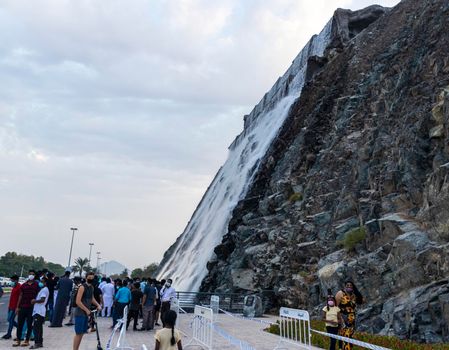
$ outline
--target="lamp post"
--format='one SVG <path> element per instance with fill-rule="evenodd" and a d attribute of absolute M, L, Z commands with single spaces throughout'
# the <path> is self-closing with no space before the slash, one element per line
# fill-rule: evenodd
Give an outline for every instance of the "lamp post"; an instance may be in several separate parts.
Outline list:
<path fill-rule="evenodd" d="M 100 256 L 101 252 L 96 252 L 97 256 L 97 265 L 96 263 L 97 266 L 96 267 L 98 272 L 99 266 L 99 260 L 101 259 Z"/>
<path fill-rule="evenodd" d="M 89 243 L 90 248 L 89 255 L 89 265 L 91 268 L 91 258 L 92 246 L 95 244 L 93 243 Z"/>
<path fill-rule="evenodd" d="M 73 227 L 69 229 L 72 230 L 72 234 L 70 250 L 68 263 L 67 268 L 70 268 L 71 264 L 70 266 L 72 252 L 74 236 L 76 230 L 77 231 L 78 229 Z"/>

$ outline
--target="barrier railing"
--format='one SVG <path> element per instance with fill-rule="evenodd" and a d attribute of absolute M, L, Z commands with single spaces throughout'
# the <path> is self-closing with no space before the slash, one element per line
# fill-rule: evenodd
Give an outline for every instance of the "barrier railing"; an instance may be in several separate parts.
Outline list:
<path fill-rule="evenodd" d="M 304 348 L 305 349 L 311 349 L 311 338 L 310 317 L 307 311 L 281 307 L 279 315 L 280 319 L 279 323 L 280 335 L 279 343 L 274 349 L 289 349 L 281 345 L 286 343 Z"/>
<path fill-rule="evenodd" d="M 207 349 L 212 350 L 213 342 L 213 311 L 212 309 L 196 305 L 194 309 L 194 317 L 192 323 L 193 332 L 191 341 L 184 347 L 199 346 L 204 347 Z"/>
<path fill-rule="evenodd" d="M 194 309 L 195 305 L 201 305 L 203 306 L 210 305 L 211 296 L 215 295 L 219 297 L 219 307 L 229 312 L 236 313 L 242 313 L 244 305 L 244 294 L 232 293 L 220 293 L 198 292 L 178 291 L 176 294 L 180 307 L 186 311 L 192 313 Z M 269 309 L 273 307 L 273 301 L 274 291 L 270 290 L 264 290 L 257 294 L 262 298 L 262 304 L 264 309 Z"/>
<path fill-rule="evenodd" d="M 124 307 L 123 318 L 119 319 L 114 327 L 110 337 L 106 345 L 106 350 L 134 350 L 134 348 L 130 346 L 127 342 L 126 337 L 126 326 L 128 310 L 128 306 Z M 118 336 L 117 342 L 115 347 L 111 348 L 111 344 L 116 333 L 120 328 L 119 338 Z"/>
<path fill-rule="evenodd" d="M 391 349 L 376 345 L 364 342 L 354 339 L 332 334 L 311 329 L 312 332 L 326 336 L 330 338 L 335 338 L 333 339 L 341 340 L 344 342 L 353 344 L 362 347 L 366 349 L 377 350 L 391 350 Z"/>

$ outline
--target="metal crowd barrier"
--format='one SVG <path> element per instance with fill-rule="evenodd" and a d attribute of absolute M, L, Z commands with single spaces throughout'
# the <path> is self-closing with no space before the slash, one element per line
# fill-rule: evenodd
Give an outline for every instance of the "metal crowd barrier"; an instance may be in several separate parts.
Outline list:
<path fill-rule="evenodd" d="M 305 349 L 311 349 L 311 338 L 310 317 L 307 311 L 288 308 L 282 307 L 279 314 L 280 318 L 280 322 L 279 326 L 280 332 L 280 337 L 279 342 L 275 349 L 289 349 L 282 346 L 283 343 L 287 343 L 292 345 L 299 346 Z"/>
<path fill-rule="evenodd" d="M 127 305 L 124 309 L 123 317 L 117 321 L 117 322 L 106 345 L 106 350 L 134 350 L 134 348 L 129 345 L 126 339 L 126 326 L 128 310 L 128 306 Z M 111 344 L 115 335 L 120 328 L 120 330 L 119 337 L 118 337 L 116 345 L 114 348 L 111 348 Z"/>
<path fill-rule="evenodd" d="M 185 346 L 185 348 L 193 346 L 200 346 L 210 350 L 212 350 L 213 344 L 213 318 L 214 318 L 212 309 L 196 305 L 194 309 L 194 317 L 192 321 L 193 327 L 193 332 L 191 341 Z"/>

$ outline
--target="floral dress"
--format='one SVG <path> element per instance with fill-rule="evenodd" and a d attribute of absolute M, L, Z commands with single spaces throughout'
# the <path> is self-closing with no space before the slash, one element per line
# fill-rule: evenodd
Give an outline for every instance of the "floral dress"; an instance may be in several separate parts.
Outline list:
<path fill-rule="evenodd" d="M 344 323 L 341 327 L 338 334 L 344 337 L 352 338 L 355 331 L 355 327 L 356 315 L 355 311 L 356 307 L 356 298 L 355 294 L 349 294 L 343 290 L 343 295 L 338 306 L 339 306 Z M 350 343 L 340 341 L 340 348 L 343 350 L 352 350 L 354 346 Z"/>

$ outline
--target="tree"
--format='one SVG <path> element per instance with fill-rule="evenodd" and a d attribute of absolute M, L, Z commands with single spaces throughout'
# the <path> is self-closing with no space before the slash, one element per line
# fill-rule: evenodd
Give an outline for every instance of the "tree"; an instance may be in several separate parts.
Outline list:
<path fill-rule="evenodd" d="M 129 273 L 128 274 L 128 269 L 125 268 L 119 276 L 120 280 L 121 279 L 127 278 Z"/>
<path fill-rule="evenodd" d="M 75 260 L 75 265 L 77 268 L 79 272 L 80 276 L 82 276 L 82 272 L 87 270 L 88 265 L 89 263 L 89 259 L 87 258 L 82 258 L 80 257 Z"/>
<path fill-rule="evenodd" d="M 62 275 L 64 272 L 64 268 L 62 265 L 50 262 L 45 261 L 43 257 L 38 257 L 20 254 L 13 252 L 7 252 L 6 254 L 0 257 L 0 276 L 10 276 L 14 274 L 21 275 L 21 272 L 26 275 L 29 269 L 41 270 L 45 268 L 53 272 L 57 275 Z"/>
<path fill-rule="evenodd" d="M 143 272 L 143 273 L 142 277 L 153 278 L 155 278 L 155 274 L 158 269 L 158 263 L 152 263 L 149 265 L 144 267 Z"/>
<path fill-rule="evenodd" d="M 131 278 L 138 278 L 136 277 L 142 278 L 143 276 L 143 269 L 139 268 L 135 268 L 137 269 L 132 270 L 131 274 Z"/>

